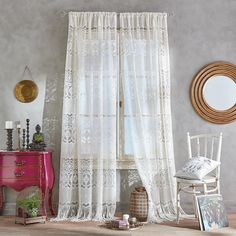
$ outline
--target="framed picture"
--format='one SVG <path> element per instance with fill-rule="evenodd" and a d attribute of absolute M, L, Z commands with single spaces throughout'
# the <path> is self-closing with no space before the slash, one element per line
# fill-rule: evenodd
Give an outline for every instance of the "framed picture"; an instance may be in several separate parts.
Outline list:
<path fill-rule="evenodd" d="M 200 226 L 201 230 L 208 231 L 215 229 L 218 229 L 223 227 L 227 227 L 229 226 L 228 219 L 222 196 L 219 194 L 212 194 L 208 195 L 202 195 L 196 196 L 196 203 L 198 214 Z"/>

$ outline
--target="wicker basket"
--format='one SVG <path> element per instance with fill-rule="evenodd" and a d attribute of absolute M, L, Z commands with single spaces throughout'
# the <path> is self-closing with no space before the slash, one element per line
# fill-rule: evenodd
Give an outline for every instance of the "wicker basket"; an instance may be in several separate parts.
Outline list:
<path fill-rule="evenodd" d="M 143 222 L 147 221 L 148 213 L 148 196 L 146 191 L 144 187 L 138 187 L 131 193 L 130 204 L 130 213 L 131 217 L 136 217 L 138 221 Z"/>

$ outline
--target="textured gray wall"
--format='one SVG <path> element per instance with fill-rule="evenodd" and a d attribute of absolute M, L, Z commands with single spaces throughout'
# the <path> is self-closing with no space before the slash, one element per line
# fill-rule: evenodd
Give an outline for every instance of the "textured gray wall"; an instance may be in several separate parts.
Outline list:
<path fill-rule="evenodd" d="M 189 97 L 189 89 L 191 81 L 196 73 L 206 64 L 220 60 L 225 60 L 236 64 L 236 19 L 235 15 L 236 1 L 232 0 L 129 0 L 122 1 L 116 0 L 0 0 L 0 108 L 1 112 L 0 125 L 0 147 L 5 148 L 5 133 L 3 129 L 5 120 L 23 120 L 28 117 L 35 123 L 42 121 L 43 98 L 39 97 L 33 106 L 28 104 L 23 105 L 15 100 L 12 92 L 15 85 L 21 78 L 24 66 L 28 65 L 31 69 L 36 82 L 40 84 L 44 83 L 46 78 L 64 74 L 64 69 L 67 34 L 67 17 L 62 17 L 60 12 L 64 10 L 92 11 L 139 12 L 143 11 L 166 12 L 171 14 L 168 20 L 171 68 L 173 125 L 176 166 L 178 169 L 187 157 L 186 140 L 186 132 L 196 133 L 209 132 L 224 132 L 222 159 L 222 193 L 228 208 L 232 211 L 236 210 L 235 196 L 236 192 L 236 184 L 234 180 L 236 163 L 236 122 L 228 125 L 216 125 L 206 122 L 197 115 L 191 105 Z M 15 192 L 7 190 L 7 202 L 14 202 Z M 59 156 L 54 156 L 54 165 L 58 177 L 59 163 Z M 127 191 L 123 189 L 121 197 L 122 201 L 128 202 L 129 195 L 124 193 Z"/>

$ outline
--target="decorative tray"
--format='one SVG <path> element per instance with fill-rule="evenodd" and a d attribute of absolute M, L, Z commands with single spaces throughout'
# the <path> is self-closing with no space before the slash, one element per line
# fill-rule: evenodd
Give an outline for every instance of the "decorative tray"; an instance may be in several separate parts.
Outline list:
<path fill-rule="evenodd" d="M 101 227 L 105 227 L 105 228 L 114 230 L 129 231 L 136 230 L 140 229 L 143 225 L 143 223 L 139 222 L 138 221 L 135 225 L 128 228 L 121 228 L 113 227 L 112 223 L 110 222 L 112 221 L 107 221 L 102 225 L 101 226 Z"/>

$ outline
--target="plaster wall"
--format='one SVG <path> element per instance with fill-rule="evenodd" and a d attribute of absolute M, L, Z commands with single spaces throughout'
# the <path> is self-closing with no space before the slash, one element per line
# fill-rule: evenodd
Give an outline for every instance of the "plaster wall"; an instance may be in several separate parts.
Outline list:
<path fill-rule="evenodd" d="M 175 156 L 177 170 L 187 158 L 186 132 L 197 133 L 213 132 L 217 133 L 222 131 L 224 135 L 223 140 L 221 182 L 222 193 L 228 209 L 236 212 L 236 184 L 234 180 L 236 163 L 236 122 L 228 125 L 216 125 L 206 122 L 197 115 L 193 109 L 189 97 L 189 89 L 191 81 L 196 73 L 207 64 L 215 61 L 224 60 L 236 64 L 236 19 L 235 15 L 236 1 L 231 0 L 134 0 L 119 1 L 115 0 L 6 0 L 0 0 L 0 135 L 0 148 L 5 148 L 6 136 L 4 128 L 5 120 L 22 120 L 22 124 L 27 117 L 32 120 L 31 132 L 33 132 L 33 125 L 42 123 L 44 100 L 45 79 L 63 79 L 66 48 L 68 18 L 62 14 L 62 10 L 85 11 L 143 12 L 167 12 L 171 14 L 168 19 L 171 72 L 173 125 Z M 40 87 L 40 94 L 33 104 L 22 104 L 15 100 L 13 90 L 16 83 L 20 81 L 25 65 L 29 66 L 36 82 Z M 121 180 L 120 197 L 125 206 L 129 201 L 129 193 L 136 184 L 132 177 L 134 172 L 126 172 L 127 176 Z M 15 199 L 15 193 L 11 190 L 6 190 L 6 201 L 10 209 Z M 54 165 L 58 181 L 59 167 L 59 151 L 54 156 Z M 54 201 L 57 202 L 58 185 L 56 185 Z M 191 200 L 186 200 L 185 205 L 189 204 Z M 57 107 L 59 113 L 61 107 Z M 127 191 L 130 186 L 131 190 Z"/>

